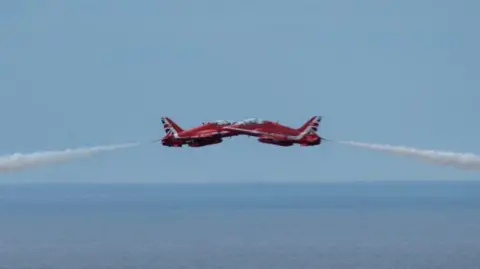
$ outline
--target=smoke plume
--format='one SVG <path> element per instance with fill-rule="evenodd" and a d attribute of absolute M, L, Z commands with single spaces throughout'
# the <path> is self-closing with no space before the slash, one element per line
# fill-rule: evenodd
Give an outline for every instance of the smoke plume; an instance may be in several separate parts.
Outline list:
<path fill-rule="evenodd" d="M 351 141 L 344 141 L 339 143 L 341 143 L 363 148 L 380 151 L 402 156 L 410 157 L 434 164 L 438 165 L 447 166 L 449 165 L 460 169 L 471 170 L 480 170 L 480 156 L 470 153 L 459 153 L 440 151 L 419 149 L 401 146 L 396 146 L 364 143 Z"/>
<path fill-rule="evenodd" d="M 65 162 L 73 159 L 91 156 L 102 152 L 111 151 L 118 149 L 136 146 L 139 143 L 128 143 L 130 144 L 111 145 L 79 148 L 62 150 L 63 151 L 43 151 L 26 154 L 16 153 L 6 156 L 0 156 L 0 172 L 8 172 L 22 170 L 45 165 Z"/>

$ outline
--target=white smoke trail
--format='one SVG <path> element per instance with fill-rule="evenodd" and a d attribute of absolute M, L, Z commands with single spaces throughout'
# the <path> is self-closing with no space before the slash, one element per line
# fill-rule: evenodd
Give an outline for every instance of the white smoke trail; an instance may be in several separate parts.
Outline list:
<path fill-rule="evenodd" d="M 401 146 L 396 146 L 364 143 L 351 141 L 342 141 L 341 143 L 363 148 L 391 153 L 397 155 L 405 156 L 414 158 L 434 164 L 446 166 L 450 165 L 460 169 L 473 170 L 480 170 L 480 156 L 472 153 L 458 153 L 441 151 L 420 149 Z"/>
<path fill-rule="evenodd" d="M 68 149 L 60 151 L 43 151 L 26 154 L 18 153 L 6 156 L 0 156 L 0 172 L 8 172 L 26 169 L 49 164 L 52 164 L 65 162 L 75 158 L 88 157 L 102 152 L 111 151 L 118 149 L 132 147 L 137 145 L 140 143 L 129 143 L 127 144 L 111 145 L 79 148 L 73 149 Z"/>

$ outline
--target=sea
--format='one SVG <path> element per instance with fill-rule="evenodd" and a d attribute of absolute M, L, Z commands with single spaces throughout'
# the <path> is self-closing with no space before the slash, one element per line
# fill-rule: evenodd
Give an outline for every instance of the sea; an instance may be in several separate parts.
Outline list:
<path fill-rule="evenodd" d="M 199 269 L 226 268 L 261 268 L 290 269 L 308 268 L 327 269 L 473 269 L 480 268 L 480 182 L 460 181 L 391 182 L 387 180 L 379 182 L 319 183 L 255 183 L 167 184 L 98 184 L 46 183 L 0 184 L 0 268 L 47 268 L 51 269 L 102 268 L 193 268 Z"/>

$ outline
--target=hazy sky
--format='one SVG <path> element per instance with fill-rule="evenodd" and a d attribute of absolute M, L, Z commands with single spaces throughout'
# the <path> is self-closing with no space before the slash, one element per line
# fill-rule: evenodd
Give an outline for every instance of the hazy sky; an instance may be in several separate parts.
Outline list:
<path fill-rule="evenodd" d="M 185 129 L 206 120 L 238 120 L 248 117 L 258 117 L 300 127 L 312 115 L 325 116 L 319 132 L 327 138 L 399 145 L 464 152 L 480 152 L 478 115 L 480 98 L 478 14 L 480 5 L 478 1 L 432 1 L 418 0 L 396 1 L 305 1 L 4 1 L 0 3 L 0 117 L 2 124 L 0 154 L 138 141 L 148 143 L 164 134 L 159 117 L 169 116 Z M 1 181 L 157 181 L 299 181 L 423 179 L 476 179 L 478 173 L 433 166 L 394 156 L 333 144 L 309 148 L 299 147 L 283 148 L 258 143 L 252 138 L 240 137 L 212 147 L 175 149 L 149 144 L 67 164 L 1 176 Z"/>

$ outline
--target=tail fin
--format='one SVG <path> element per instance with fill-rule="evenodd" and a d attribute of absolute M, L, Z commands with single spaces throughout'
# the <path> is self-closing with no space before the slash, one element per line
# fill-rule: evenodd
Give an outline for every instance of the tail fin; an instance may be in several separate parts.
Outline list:
<path fill-rule="evenodd" d="M 314 116 L 301 127 L 297 129 L 297 130 L 301 133 L 296 136 L 295 136 L 291 138 L 295 140 L 299 140 L 301 139 L 307 135 L 311 133 L 317 134 L 316 133 L 318 129 L 319 123 L 320 122 L 322 118 L 319 116 Z"/>
<path fill-rule="evenodd" d="M 168 134 L 179 135 L 177 134 L 181 132 L 184 130 L 177 125 L 177 124 L 167 117 L 162 117 L 161 120 L 166 134 Z"/>
<path fill-rule="evenodd" d="M 320 116 L 315 116 L 311 118 L 304 124 L 299 128 L 298 127 L 298 131 L 302 132 L 307 131 L 306 133 L 314 132 L 315 133 L 318 131 L 319 125 L 322 119 L 322 117 Z M 308 132 L 307 130 L 308 128 Z"/>

